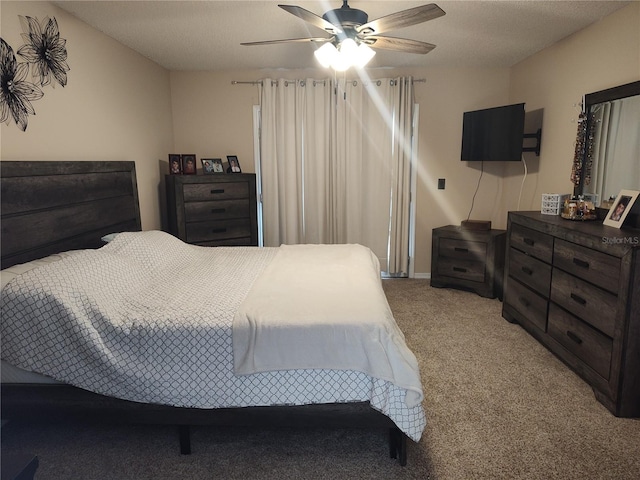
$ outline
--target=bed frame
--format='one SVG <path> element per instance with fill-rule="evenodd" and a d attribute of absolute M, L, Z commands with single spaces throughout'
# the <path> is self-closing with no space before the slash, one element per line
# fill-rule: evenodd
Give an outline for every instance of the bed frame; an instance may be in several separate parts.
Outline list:
<path fill-rule="evenodd" d="M 109 233 L 141 230 L 135 162 L 114 161 L 1 161 L 0 165 L 1 197 L 1 263 L 3 268 L 72 249 L 98 248 L 103 245 L 101 237 Z M 3 384 L 1 388 L 2 419 L 50 421 L 97 421 L 178 425 L 181 453 L 187 454 L 191 451 L 189 425 L 283 427 L 353 427 L 389 429 L 389 450 L 391 458 L 398 458 L 400 465 L 406 465 L 407 438 L 388 417 L 370 407 L 368 402 L 337 404 L 206 409 L 184 408 L 127 401 L 97 394 L 68 385 Z"/>

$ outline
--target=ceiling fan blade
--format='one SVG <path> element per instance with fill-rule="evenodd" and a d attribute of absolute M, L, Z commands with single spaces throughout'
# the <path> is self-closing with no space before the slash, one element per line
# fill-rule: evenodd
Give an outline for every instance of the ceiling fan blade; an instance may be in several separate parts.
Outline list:
<path fill-rule="evenodd" d="M 420 23 L 437 18 L 446 14 L 440 7 L 435 4 L 429 4 L 397 12 L 371 21 L 356 28 L 357 33 L 372 34 L 377 34 L 394 29 L 411 26 Z"/>
<path fill-rule="evenodd" d="M 406 53 L 427 54 L 437 46 L 432 44 L 418 41 L 394 37 L 378 36 L 371 36 L 367 35 L 361 40 L 372 48 L 381 49 L 392 50 Z"/>
<path fill-rule="evenodd" d="M 303 43 L 307 42 L 316 43 L 325 43 L 333 40 L 333 37 L 305 37 L 307 38 L 284 39 L 253 42 L 247 42 L 241 43 L 241 45 L 248 46 L 265 45 L 285 43 Z"/>
<path fill-rule="evenodd" d="M 279 7 L 309 23 L 332 34 L 340 33 L 343 30 L 329 22 L 323 18 L 305 9 L 298 6 L 288 5 L 278 5 Z"/>

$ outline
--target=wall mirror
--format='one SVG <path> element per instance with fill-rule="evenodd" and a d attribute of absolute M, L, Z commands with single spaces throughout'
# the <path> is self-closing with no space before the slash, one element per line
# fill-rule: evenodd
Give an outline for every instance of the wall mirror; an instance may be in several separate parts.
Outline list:
<path fill-rule="evenodd" d="M 582 162 L 581 177 L 573 193 L 579 195 L 585 193 L 594 193 L 598 195 L 598 204 L 605 202 L 611 197 L 615 197 L 622 189 L 640 190 L 640 81 L 638 81 L 586 95 L 584 101 L 587 122 L 584 155 Z"/>

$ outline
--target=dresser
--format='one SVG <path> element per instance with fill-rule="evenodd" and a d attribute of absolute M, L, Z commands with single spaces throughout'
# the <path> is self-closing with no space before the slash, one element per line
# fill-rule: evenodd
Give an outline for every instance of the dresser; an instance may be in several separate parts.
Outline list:
<path fill-rule="evenodd" d="M 502 298 L 502 286 L 506 230 L 472 230 L 450 225 L 432 229 L 432 238 L 431 287 L 450 287 L 471 290 L 482 296 L 491 298 L 498 297 Z"/>
<path fill-rule="evenodd" d="M 166 175 L 168 225 L 170 233 L 188 243 L 204 246 L 258 246 L 257 225 L 256 180 L 255 174 L 219 174 L 215 175 Z"/>
<path fill-rule="evenodd" d="M 502 314 L 505 319 L 518 323 L 592 386 L 597 399 L 617 416 L 630 417 L 640 416 L 640 264 L 638 260 L 640 249 L 640 229 L 618 229 L 602 225 L 600 221 L 588 222 L 574 222 L 536 212 L 509 212 L 508 217 L 504 299 Z"/>

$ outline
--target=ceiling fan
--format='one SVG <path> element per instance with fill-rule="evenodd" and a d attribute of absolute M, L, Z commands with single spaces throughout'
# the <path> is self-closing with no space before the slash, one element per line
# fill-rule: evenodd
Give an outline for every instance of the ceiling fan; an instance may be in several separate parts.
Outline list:
<path fill-rule="evenodd" d="M 425 22 L 445 15 L 444 11 L 435 4 L 429 4 L 404 10 L 370 21 L 366 12 L 349 7 L 347 0 L 343 0 L 343 5 L 338 9 L 329 10 L 321 17 L 299 6 L 287 5 L 277 5 L 282 9 L 323 30 L 331 36 L 325 37 L 314 37 L 248 42 L 240 44 L 249 46 L 288 43 L 301 43 L 332 44 L 339 51 L 346 45 L 352 48 L 365 45 L 364 49 L 370 48 L 392 50 L 406 53 L 427 54 L 436 47 L 432 44 L 408 39 L 379 35 L 390 30 L 406 27 Z"/>

